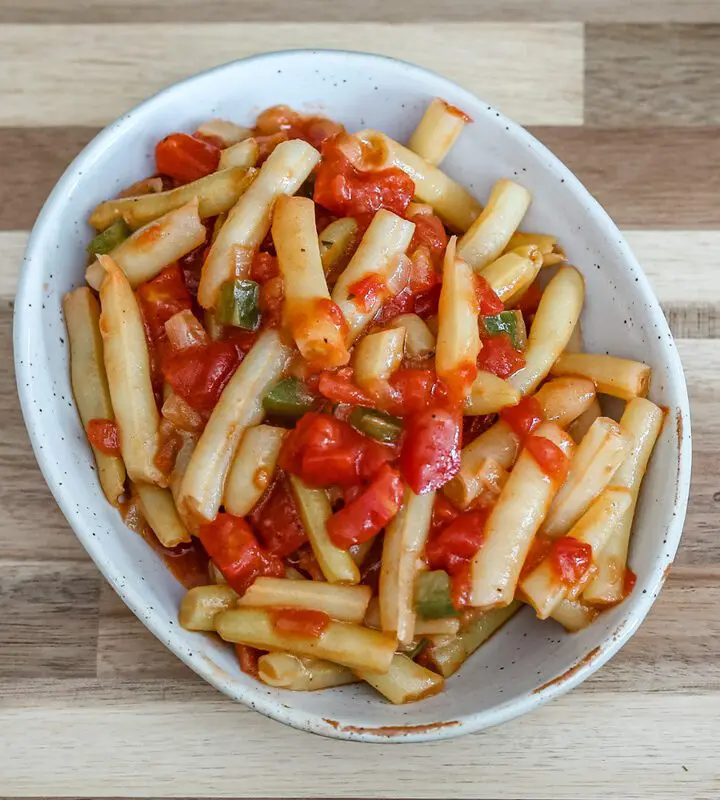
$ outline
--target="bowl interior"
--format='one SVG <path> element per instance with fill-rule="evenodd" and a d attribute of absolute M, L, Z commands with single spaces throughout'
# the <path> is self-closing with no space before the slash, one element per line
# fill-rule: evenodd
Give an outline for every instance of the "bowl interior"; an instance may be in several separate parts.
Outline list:
<path fill-rule="evenodd" d="M 143 622 L 186 663 L 227 694 L 292 725 L 330 735 L 368 740 L 435 738 L 484 727 L 526 710 L 582 679 L 617 650 L 641 620 L 661 586 L 665 568 L 672 560 L 683 523 L 689 470 L 689 421 L 684 381 L 669 330 L 641 272 L 612 222 L 563 166 L 523 130 L 452 83 L 411 65 L 359 54 L 303 51 L 268 55 L 221 67 L 166 90 L 113 124 L 85 149 L 58 184 L 36 224 L 27 254 L 16 307 L 16 355 L 19 392 L 31 438 L 46 479 L 76 533 L 109 581 Z M 483 200 L 496 178 L 514 177 L 530 189 L 535 198 L 522 228 L 555 233 L 588 283 L 582 323 L 588 349 L 645 360 L 653 366 L 652 400 L 668 408 L 668 417 L 646 478 L 636 520 L 630 563 L 639 577 L 634 595 L 579 634 L 568 635 L 554 622 L 539 623 L 526 608 L 506 626 L 448 682 L 445 693 L 408 707 L 392 707 L 362 684 L 315 693 L 288 693 L 259 685 L 241 673 L 231 650 L 208 636 L 190 634 L 177 626 L 177 609 L 184 591 L 142 539 L 126 528 L 99 490 L 90 453 L 72 400 L 61 301 L 63 293 L 82 283 L 86 244 L 92 233 L 85 219 L 95 204 L 153 170 L 154 142 L 173 130 L 193 130 L 203 119 L 218 116 L 249 124 L 260 109 L 279 103 L 325 114 L 353 129 L 375 127 L 405 141 L 429 100 L 437 94 L 460 106 L 474 118 L 442 167 Z"/>

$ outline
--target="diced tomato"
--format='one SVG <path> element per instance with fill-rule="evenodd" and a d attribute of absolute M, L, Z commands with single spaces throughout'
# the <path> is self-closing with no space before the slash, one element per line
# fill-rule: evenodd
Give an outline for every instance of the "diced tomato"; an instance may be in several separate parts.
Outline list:
<path fill-rule="evenodd" d="M 364 406 L 373 406 L 375 401 L 373 397 L 352 382 L 352 372 L 346 369 L 335 372 L 326 371 L 320 372 L 317 389 L 322 395 L 333 402 Z"/>
<path fill-rule="evenodd" d="M 289 140 L 287 132 L 283 131 L 269 135 L 257 135 L 254 137 L 258 147 L 258 157 L 257 164 L 260 165 L 265 161 L 278 145 Z"/>
<path fill-rule="evenodd" d="M 375 324 L 382 325 L 401 314 L 413 312 L 416 299 L 409 287 L 405 287 L 396 295 L 383 304 L 374 319 Z"/>
<path fill-rule="evenodd" d="M 220 511 L 214 521 L 201 525 L 198 532 L 200 540 L 215 564 L 222 573 L 230 586 L 240 594 L 244 593 L 257 577 L 262 576 L 283 577 L 286 570 L 281 559 L 266 552 L 260 547 L 247 522 L 242 518 Z"/>
<path fill-rule="evenodd" d="M 327 613 L 318 610 L 299 608 L 279 608 L 270 610 L 274 629 L 280 635 L 314 638 L 319 638 L 332 621 Z"/>
<path fill-rule="evenodd" d="M 355 168 L 337 145 L 336 137 L 326 141 L 322 149 L 323 158 L 317 170 L 313 198 L 315 202 L 340 216 L 353 216 L 359 214 L 373 213 L 382 208 L 387 209 L 399 215 L 404 213 L 415 192 L 414 182 L 406 173 L 395 167 L 380 170 L 362 171 Z"/>
<path fill-rule="evenodd" d="M 438 534 L 450 523 L 458 517 L 461 513 L 449 499 L 442 493 L 437 493 L 434 500 L 431 523 L 430 536 L 432 538 Z"/>
<path fill-rule="evenodd" d="M 579 582 L 591 565 L 593 552 L 590 544 L 578 540 L 570 536 L 563 536 L 553 542 L 548 557 L 551 568 L 561 583 L 567 586 L 572 586 Z"/>
<path fill-rule="evenodd" d="M 178 312 L 191 309 L 192 305 L 192 298 L 185 284 L 183 273 L 181 269 L 176 263 L 165 268 L 154 278 L 138 287 L 136 293 L 151 339 L 152 344 L 159 346 L 166 340 L 165 323 Z"/>
<path fill-rule="evenodd" d="M 370 312 L 378 303 L 383 301 L 390 293 L 386 283 L 376 274 L 370 274 L 355 282 L 348 287 L 348 295 L 358 309 L 364 312 Z"/>
<path fill-rule="evenodd" d="M 626 567 L 624 575 L 623 588 L 623 599 L 629 596 L 633 590 L 635 586 L 637 578 L 636 574 L 628 567 Z"/>
<path fill-rule="evenodd" d="M 403 495 L 403 486 L 399 473 L 386 464 L 381 467 L 374 479 L 361 494 L 330 517 L 326 525 L 329 536 L 334 545 L 344 550 L 349 549 L 352 545 L 364 542 L 376 535 L 396 514 L 401 504 Z"/>
<path fill-rule="evenodd" d="M 373 478 L 384 464 L 393 458 L 394 451 L 360 434 L 347 423 L 329 415 L 310 411 L 300 419 L 296 427 L 284 440 L 278 464 L 285 470 L 299 476 L 310 486 L 323 488 L 334 485 L 344 487 L 353 486 Z"/>
<path fill-rule="evenodd" d="M 165 475 L 169 475 L 173 470 L 178 454 L 182 448 L 183 444 L 182 438 L 177 430 L 164 419 L 159 428 L 159 433 L 158 437 L 159 441 L 158 448 L 154 458 L 154 465 Z"/>
<path fill-rule="evenodd" d="M 487 414 L 489 415 L 467 416 L 463 416 L 462 447 L 465 447 L 473 441 L 492 426 L 497 418 L 495 414 Z"/>
<path fill-rule="evenodd" d="M 328 139 L 344 131 L 343 126 L 326 118 L 314 116 L 308 117 L 297 112 L 285 105 L 278 105 L 265 110 L 258 117 L 256 123 L 256 130 L 262 134 L 276 134 L 283 131 L 289 139 L 301 138 L 318 149 Z"/>
<path fill-rule="evenodd" d="M 508 335 L 503 333 L 482 339 L 482 346 L 477 361 L 478 368 L 492 373 L 502 378 L 507 378 L 525 366 L 525 360 L 522 354 L 515 350 Z"/>
<path fill-rule="evenodd" d="M 427 246 L 436 264 L 441 264 L 447 246 L 448 238 L 444 223 L 434 214 L 420 212 L 408 217 L 416 226 L 408 251 L 412 252 L 420 246 Z"/>
<path fill-rule="evenodd" d="M 205 346 L 192 348 L 165 355 L 162 362 L 162 374 L 173 390 L 195 409 L 202 411 L 211 410 L 216 405 L 225 386 L 232 376 L 240 361 L 237 349 L 233 343 L 222 341 L 212 341 Z"/>
<path fill-rule="evenodd" d="M 532 572 L 546 557 L 550 551 L 553 545 L 555 540 L 547 536 L 538 533 L 532 540 L 529 550 L 522 567 L 520 575 L 520 581 Z"/>
<path fill-rule="evenodd" d="M 472 586 L 472 566 L 469 561 L 462 564 L 458 569 L 451 577 L 451 599 L 453 606 L 457 611 L 461 611 L 469 606 Z"/>
<path fill-rule="evenodd" d="M 404 313 L 417 312 L 417 305 L 425 314 L 431 306 L 436 313 L 439 300 L 440 277 L 434 266 L 430 248 L 424 244 L 414 250 L 411 257 L 408 284 L 396 295 L 383 304 L 374 321 L 378 324 L 383 324 L 398 315 Z"/>
<path fill-rule="evenodd" d="M 504 304 L 494 291 L 486 279 L 481 276 L 475 275 L 476 294 L 479 306 L 479 315 L 494 315 L 504 311 Z"/>
<path fill-rule="evenodd" d="M 255 506 L 249 517 L 267 551 L 273 555 L 284 557 L 294 552 L 307 541 L 307 535 L 300 519 L 286 476 L 281 472 L 270 489 Z"/>
<path fill-rule="evenodd" d="M 344 131 L 343 126 L 331 120 L 320 117 L 312 117 L 305 120 L 298 131 L 298 137 L 307 142 L 317 149 L 321 149 L 325 142 Z"/>
<path fill-rule="evenodd" d="M 460 410 L 450 410 L 438 407 L 430 407 L 411 416 L 406 423 L 406 434 L 403 442 L 400 459 L 400 466 L 403 476 L 410 487 L 418 495 L 441 487 L 458 472 L 460 464 L 460 434 L 462 426 L 462 416 Z"/>
<path fill-rule="evenodd" d="M 562 483 L 567 475 L 569 459 L 558 446 L 547 438 L 531 435 L 525 439 L 525 448 L 533 457 L 543 471 L 556 482 Z"/>
<path fill-rule="evenodd" d="M 431 569 L 445 570 L 449 575 L 454 575 L 473 558 L 482 545 L 484 538 L 484 527 L 488 514 L 484 511 L 466 511 L 458 516 L 437 536 L 431 539 L 426 547 L 426 560 Z"/>
<path fill-rule="evenodd" d="M 262 327 L 269 328 L 278 327 L 281 323 L 284 298 L 284 284 L 281 277 L 277 276 L 269 279 L 261 285 L 259 303 L 262 316 Z"/>
<path fill-rule="evenodd" d="M 104 454 L 112 456 L 120 456 L 119 435 L 119 429 L 113 420 L 96 418 L 89 420 L 87 427 L 87 433 L 88 439 L 91 445 Z"/>
<path fill-rule="evenodd" d="M 427 291 L 420 294 L 415 298 L 414 313 L 418 314 L 422 319 L 426 320 L 430 317 L 438 313 L 441 286 L 438 285 Z"/>
<path fill-rule="evenodd" d="M 392 402 L 392 413 L 402 416 L 419 412 L 425 409 L 431 404 L 438 394 L 437 386 L 438 382 L 436 374 L 432 370 L 408 368 L 401 368 L 393 373 L 389 380 Z"/>
<path fill-rule="evenodd" d="M 259 679 L 258 659 L 262 651 L 252 647 L 240 644 L 235 644 L 235 651 L 239 661 L 241 670 L 256 679 Z"/>
<path fill-rule="evenodd" d="M 257 252 L 253 259 L 250 270 L 250 278 L 256 282 L 263 283 L 272 278 L 276 277 L 280 274 L 277 257 L 265 252 Z"/>
<path fill-rule="evenodd" d="M 521 439 L 523 439 L 534 431 L 544 420 L 544 412 L 542 407 L 538 400 L 532 396 L 526 396 L 516 405 L 503 408 L 500 413 L 500 417 L 506 422 Z"/>
<path fill-rule="evenodd" d="M 188 183 L 199 179 L 217 170 L 220 158 L 220 147 L 206 140 L 184 133 L 175 133 L 167 136 L 156 145 L 155 154 L 157 169 L 159 173 L 169 176 L 182 183 Z"/>

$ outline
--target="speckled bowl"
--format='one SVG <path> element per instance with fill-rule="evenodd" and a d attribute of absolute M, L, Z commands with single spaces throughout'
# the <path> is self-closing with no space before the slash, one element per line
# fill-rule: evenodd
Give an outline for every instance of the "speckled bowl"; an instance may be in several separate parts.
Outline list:
<path fill-rule="evenodd" d="M 418 741 L 450 737 L 491 726 L 530 710 L 579 684 L 615 654 L 638 627 L 660 590 L 680 539 L 688 496 L 691 454 L 688 401 L 682 369 L 671 334 L 646 278 L 614 223 L 566 167 L 527 132 L 455 84 L 415 66 L 382 57 L 335 51 L 293 51 L 260 56 L 222 66 L 168 88 L 119 119 L 96 137 L 71 164 L 47 200 L 31 234 L 17 297 L 15 317 L 15 357 L 19 394 L 29 434 L 44 477 L 72 528 L 106 578 L 140 620 L 187 665 L 228 696 L 296 728 L 339 738 L 377 742 Z M 637 515 L 630 562 L 639 579 L 631 597 L 580 633 L 569 635 L 553 622 L 540 623 L 525 608 L 448 681 L 444 693 L 416 704 L 395 708 L 362 684 L 313 693 L 293 693 L 262 686 L 240 672 L 233 651 L 219 641 L 179 629 L 176 613 L 184 591 L 142 539 L 126 528 L 101 493 L 86 440 L 73 403 L 68 371 L 68 351 L 61 311 L 61 295 L 84 280 L 85 246 L 92 233 L 86 221 L 95 204 L 153 170 L 153 146 L 164 134 L 177 129 L 193 130 L 201 121 L 216 115 L 249 124 L 260 109 L 279 103 L 324 113 L 353 129 L 371 126 L 405 141 L 431 98 L 440 95 L 474 118 L 442 167 L 484 199 L 497 178 L 513 176 L 531 190 L 534 200 L 523 227 L 555 233 L 588 282 L 583 327 L 589 349 L 643 360 L 653 365 L 652 400 L 668 408 L 668 417 L 645 481 Z"/>

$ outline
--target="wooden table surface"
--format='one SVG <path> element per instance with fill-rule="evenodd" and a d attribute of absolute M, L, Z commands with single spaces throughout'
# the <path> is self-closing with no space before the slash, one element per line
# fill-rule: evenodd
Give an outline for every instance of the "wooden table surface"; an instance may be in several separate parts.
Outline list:
<path fill-rule="evenodd" d="M 720 439 L 717 416 L 720 395 L 720 277 L 720 4 L 714 0 L 562 0 L 491 2 L 411 0 L 239 0 L 0 0 L 0 419 L 0 796 L 272 796 L 554 798 L 720 798 Z M 78 544 L 41 478 L 25 433 L 16 397 L 11 354 L 12 299 L 27 235 L 42 202 L 68 162 L 104 124 L 157 89 L 198 70 L 255 52 L 305 46 L 327 46 L 389 53 L 430 67 L 471 89 L 528 127 L 571 167 L 620 224 L 651 279 L 677 339 L 690 387 L 695 445 L 692 494 L 684 536 L 675 567 L 645 624 L 619 655 L 579 689 L 533 714 L 490 731 L 445 743 L 383 747 L 325 740 L 284 727 L 225 699 L 178 662 L 121 604 Z"/>

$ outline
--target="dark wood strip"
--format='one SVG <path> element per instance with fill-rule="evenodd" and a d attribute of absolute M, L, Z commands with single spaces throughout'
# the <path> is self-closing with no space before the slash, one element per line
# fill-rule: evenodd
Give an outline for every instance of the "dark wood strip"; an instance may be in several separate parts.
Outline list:
<path fill-rule="evenodd" d="M 571 168 L 620 225 L 643 229 L 704 229 L 720 227 L 720 125 L 700 128 L 604 129 L 561 127 L 536 127 L 529 129 Z M 53 128 L 0 128 L 0 223 L 0 230 L 19 230 L 31 227 L 47 195 L 69 162 L 98 131 L 93 127 L 57 127 Z"/>
<path fill-rule="evenodd" d="M 720 227 L 720 127 L 631 129 L 627 128 L 605 129 L 558 127 L 535 127 L 530 130 L 568 166 L 621 226 L 649 229 L 699 229 Z"/>
<path fill-rule="evenodd" d="M 671 330 L 675 338 L 686 339 L 715 339 L 720 338 L 720 305 L 715 303 L 663 303 L 662 307 Z"/>
<path fill-rule="evenodd" d="M 720 123 L 720 25 L 612 25 L 590 25 L 586 27 L 585 123 L 590 126 L 611 127 L 623 126 L 646 127 L 669 125 L 716 125 Z"/>
<path fill-rule="evenodd" d="M 47 540 L 47 560 L 32 562 L 19 562 L 0 561 L 0 606 L 3 610 L 0 616 L 0 679 L 19 678 L 78 678 L 95 676 L 98 632 L 98 601 L 102 578 L 93 563 L 52 562 L 51 540 Z M 39 557 L 43 557 L 43 550 L 38 550 Z"/>
<path fill-rule="evenodd" d="M 481 4 L 468 0 L 451 0 L 442 4 L 431 0 L 416 0 L 410 13 L 404 0 L 369 0 L 361 4 L 348 0 L 303 0 L 289 3 L 284 0 L 244 0 L 241 4 L 230 0 L 211 0 L 203 3 L 196 0 L 152 0 L 142 4 L 129 0 L 86 0 L 82 3 L 62 3 L 51 0 L 0 0 L 0 21 L 11 22 L 82 24 L 99 23 L 260 21 L 309 22 L 350 22 L 379 21 L 383 22 L 472 21 L 481 20 L 514 22 L 547 21 L 640 22 L 650 19 L 657 22 L 710 22 L 720 20 L 720 6 L 711 0 L 687 0 L 681 3 L 670 0 L 638 0 L 631 4 L 623 0 L 549 0 L 539 3 L 534 0 L 487 0 Z"/>

